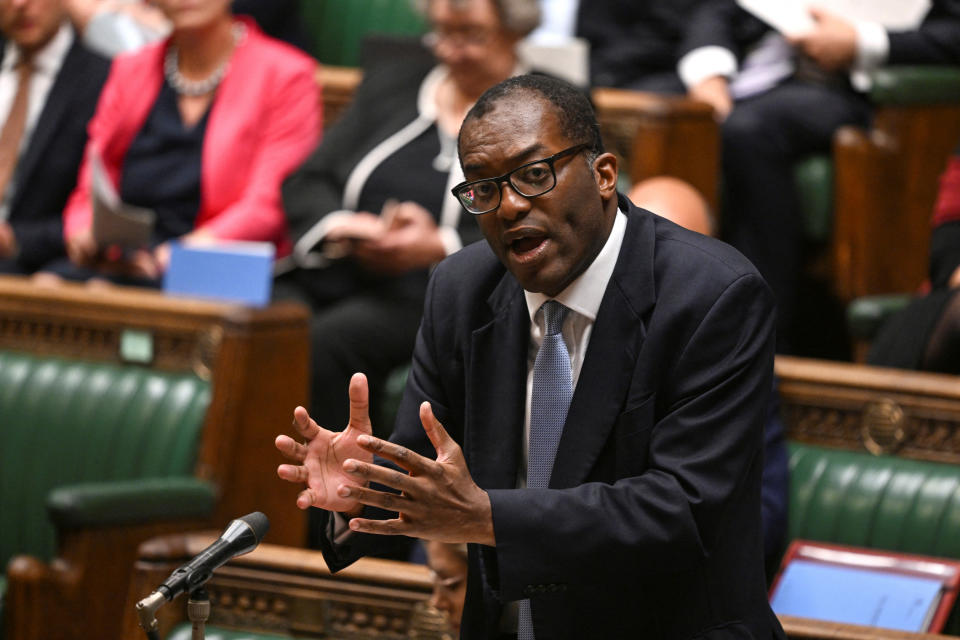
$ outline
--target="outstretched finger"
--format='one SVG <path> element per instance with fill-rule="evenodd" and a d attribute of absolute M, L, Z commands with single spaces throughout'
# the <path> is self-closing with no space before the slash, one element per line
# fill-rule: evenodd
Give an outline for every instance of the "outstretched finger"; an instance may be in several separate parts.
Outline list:
<path fill-rule="evenodd" d="M 361 518 L 354 518 L 349 521 L 349 527 L 352 531 L 366 533 L 381 535 L 408 535 L 415 536 L 415 533 L 409 524 L 400 519 L 376 520 Z"/>
<path fill-rule="evenodd" d="M 308 478 L 308 472 L 305 466 L 299 465 L 282 464 L 278 466 L 277 473 L 280 478 L 295 483 L 305 483 Z"/>
<path fill-rule="evenodd" d="M 433 445 L 437 453 L 438 459 L 448 457 L 455 451 L 458 446 L 454 440 L 449 435 L 433 413 L 431 404 L 425 400 L 420 406 L 420 418 L 426 434 Z"/>
<path fill-rule="evenodd" d="M 281 453 L 286 458 L 294 462 L 302 463 L 306 459 L 307 448 L 290 437 L 285 435 L 278 435 L 275 440 L 275 446 Z"/>
<path fill-rule="evenodd" d="M 358 372 L 353 375 L 349 384 L 349 402 L 350 412 L 348 428 L 352 428 L 356 429 L 362 433 L 372 434 L 372 427 L 369 415 L 369 396 L 368 385 L 366 377 L 363 373 Z"/>
<path fill-rule="evenodd" d="M 420 455 L 413 451 L 397 444 L 369 435 L 362 435 L 357 438 L 357 444 L 365 450 L 395 463 L 405 469 L 412 475 L 421 475 L 426 472 L 433 461 Z"/>
<path fill-rule="evenodd" d="M 316 437 L 320 430 L 319 426 L 310 417 L 307 411 L 301 406 L 297 406 L 294 410 L 294 414 L 293 425 L 296 429 L 308 442 L 312 440 Z"/>
<path fill-rule="evenodd" d="M 315 493 L 312 489 L 305 489 L 299 493 L 296 502 L 296 506 L 304 511 L 311 506 L 317 501 Z"/>

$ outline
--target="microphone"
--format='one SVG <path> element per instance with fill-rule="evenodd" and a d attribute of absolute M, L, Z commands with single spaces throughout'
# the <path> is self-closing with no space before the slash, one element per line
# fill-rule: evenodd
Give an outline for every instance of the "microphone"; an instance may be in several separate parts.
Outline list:
<path fill-rule="evenodd" d="M 149 622 L 156 610 L 166 601 L 170 601 L 185 591 L 192 591 L 206 583 L 211 577 L 213 572 L 232 558 L 252 551 L 259 543 L 269 528 L 269 519 L 261 512 L 254 512 L 230 522 L 218 539 L 188 562 L 177 569 L 152 593 L 136 605 L 141 618 L 141 625 L 148 629 L 144 622 Z"/>
<path fill-rule="evenodd" d="M 231 522 L 218 539 L 187 563 L 178 568 L 157 588 L 168 602 L 184 591 L 190 591 L 205 584 L 210 578 L 214 570 L 218 568 L 234 557 L 250 552 L 257 546 L 269 528 L 268 518 L 261 512 L 253 512 Z"/>

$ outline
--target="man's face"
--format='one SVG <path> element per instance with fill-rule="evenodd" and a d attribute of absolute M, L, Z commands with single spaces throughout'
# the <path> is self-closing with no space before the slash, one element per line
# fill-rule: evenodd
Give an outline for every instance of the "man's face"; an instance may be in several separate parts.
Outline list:
<path fill-rule="evenodd" d="M 553 296 L 558 294 L 588 267 L 605 243 L 612 225 L 615 208 L 616 161 L 611 154 L 604 154 L 589 165 L 586 151 L 556 160 L 556 186 L 549 192 L 529 199 L 519 195 L 507 182 L 502 183 L 500 207 L 477 217 L 481 230 L 498 258 L 526 290 Z M 466 180 L 496 177 L 526 163 L 553 155 L 578 143 L 563 135 L 553 106 L 535 93 L 522 91 L 498 101 L 487 115 L 464 123 L 460 149 Z"/>
<path fill-rule="evenodd" d="M 61 0 L 0 0 L 0 31 L 25 52 L 34 52 L 46 45 L 56 32 L 64 17 Z"/>

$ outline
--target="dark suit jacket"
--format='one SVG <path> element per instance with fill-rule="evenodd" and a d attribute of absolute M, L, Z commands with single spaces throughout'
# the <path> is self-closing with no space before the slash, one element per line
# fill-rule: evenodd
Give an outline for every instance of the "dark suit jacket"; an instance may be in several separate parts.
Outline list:
<path fill-rule="evenodd" d="M 765 410 L 772 382 L 774 316 L 770 292 L 753 267 L 732 248 L 629 205 L 626 234 L 615 269 L 602 301 L 564 429 L 548 489 L 515 489 L 522 446 L 529 321 L 522 289 L 483 242 L 469 246 L 440 264 L 432 277 L 414 359 L 393 439 L 433 456 L 416 414 L 419 403 L 429 399 L 438 418 L 463 447 L 473 479 L 490 494 L 497 547 L 472 545 L 463 638 L 496 638 L 503 602 L 530 597 L 537 638 L 770 638 L 783 636 L 765 596 L 760 518 L 760 488 Z M 338 548 L 321 541 L 329 565 L 336 571 L 378 542 L 375 536 L 357 535 Z"/>
<path fill-rule="evenodd" d="M 64 253 L 62 226 L 62 213 L 69 195 L 73 191 L 87 138 L 87 124 L 93 114 L 110 66 L 109 61 L 83 47 L 76 37 L 66 56 L 49 93 L 29 142 L 18 163 L 13 179 L 16 190 L 11 205 L 9 221 L 13 228 L 20 248 L 17 265 L 25 271 L 31 271 Z M 0 39 L 0 58 L 5 42 Z"/>
<path fill-rule="evenodd" d="M 960 64 L 960 0 L 932 0 L 932 4 L 920 25 L 915 29 L 888 33 L 890 45 L 887 64 Z M 739 57 L 770 28 L 737 4 L 735 0 L 702 0 L 701 6 L 688 17 L 688 24 L 680 52 L 681 56 L 696 48 L 704 46 L 719 46 L 729 50 Z"/>
<path fill-rule="evenodd" d="M 686 25 L 692 12 L 703 0 L 585 0 L 579 3 L 576 32 L 578 36 L 585 38 L 590 44 L 591 85 L 622 87 L 643 76 L 675 71 L 679 49 Z"/>

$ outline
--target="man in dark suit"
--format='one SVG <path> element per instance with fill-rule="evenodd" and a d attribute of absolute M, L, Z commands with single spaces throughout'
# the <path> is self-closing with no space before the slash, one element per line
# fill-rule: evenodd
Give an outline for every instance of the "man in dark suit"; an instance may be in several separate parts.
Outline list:
<path fill-rule="evenodd" d="M 521 76 L 497 85 L 480 98 L 462 124 L 458 151 L 467 181 L 454 189 L 463 205 L 477 216 L 487 242 L 471 245 L 441 263 L 433 274 L 409 379 L 391 443 L 370 436 L 365 379 L 358 373 L 350 383 L 351 419 L 346 431 L 335 433 L 317 426 L 301 407 L 293 415 L 305 445 L 280 435 L 276 447 L 294 463 L 277 469 L 282 479 L 307 484 L 296 504 L 327 509 L 327 536 L 320 542 L 329 566 L 337 571 L 380 543 L 384 534 L 469 543 L 469 569 L 462 638 L 540 638 L 631 637 L 672 638 L 783 637 L 767 602 L 763 575 L 760 504 L 764 414 L 772 378 L 773 316 L 771 294 L 752 266 L 733 249 L 633 206 L 616 192 L 617 160 L 603 150 L 595 117 L 585 97 L 573 87 L 545 76 Z"/>
<path fill-rule="evenodd" d="M 93 113 L 109 68 L 109 62 L 85 49 L 66 22 L 61 0 L 0 0 L 0 31 L 3 35 L 0 69 L 0 105 L 6 105 L 6 113 L 0 106 L 0 120 L 7 135 L 7 148 L 0 151 L 0 273 L 28 273 L 64 252 L 61 216 L 65 203 L 74 186 L 87 137 L 86 126 Z M 17 109 L 20 78 L 27 84 Z M 29 61 L 30 71 L 23 71 L 25 61 Z"/>

